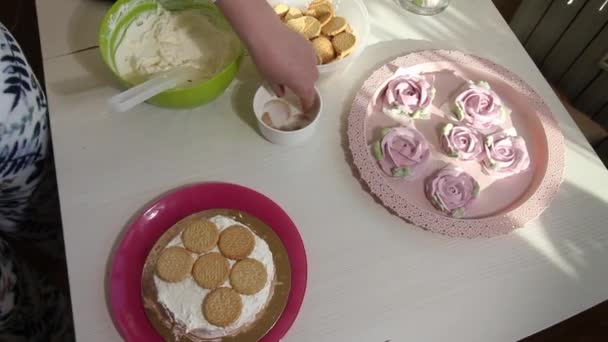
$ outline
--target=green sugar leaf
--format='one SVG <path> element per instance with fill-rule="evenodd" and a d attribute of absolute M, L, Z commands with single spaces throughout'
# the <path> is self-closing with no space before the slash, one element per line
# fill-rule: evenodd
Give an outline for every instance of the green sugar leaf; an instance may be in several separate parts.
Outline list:
<path fill-rule="evenodd" d="M 400 178 L 407 177 L 412 174 L 411 173 L 410 169 L 406 167 L 401 167 L 403 168 L 394 168 L 392 171 L 393 178 L 394 177 L 398 177 Z"/>

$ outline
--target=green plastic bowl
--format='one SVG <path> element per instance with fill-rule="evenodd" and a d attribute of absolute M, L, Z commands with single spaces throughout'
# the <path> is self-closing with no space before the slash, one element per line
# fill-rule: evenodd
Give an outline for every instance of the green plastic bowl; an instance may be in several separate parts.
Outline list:
<path fill-rule="evenodd" d="M 102 57 L 105 63 L 122 83 L 127 87 L 132 87 L 134 84 L 120 77 L 115 66 L 115 52 L 120 44 L 129 25 L 142 13 L 156 10 L 158 5 L 156 0 L 118 0 L 110 9 L 103 18 L 99 32 L 99 46 Z M 186 86 L 174 88 L 161 93 L 146 102 L 163 107 L 178 108 L 193 108 L 212 101 L 225 91 L 237 74 L 244 54 L 244 49 L 241 47 L 241 51 L 232 62 L 211 79 L 195 82 Z M 230 25 L 217 7 L 210 0 L 175 0 L 172 4 L 172 9 L 200 9 L 218 25 L 222 25 L 227 29 L 231 29 Z"/>

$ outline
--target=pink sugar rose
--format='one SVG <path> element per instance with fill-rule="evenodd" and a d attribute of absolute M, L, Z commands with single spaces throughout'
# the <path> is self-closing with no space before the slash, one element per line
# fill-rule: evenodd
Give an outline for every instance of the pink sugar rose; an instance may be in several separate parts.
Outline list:
<path fill-rule="evenodd" d="M 383 137 L 372 145 L 372 152 L 380 167 L 388 176 L 402 178 L 406 178 L 412 175 L 415 168 L 428 160 L 430 156 L 429 144 L 421 133 L 410 127 L 397 127 L 383 130 Z"/>
<path fill-rule="evenodd" d="M 479 133 L 470 127 L 459 125 L 455 125 L 448 123 L 442 127 L 440 139 L 441 147 L 448 156 L 464 161 L 478 161 L 484 157 L 484 150 L 483 139 Z"/>
<path fill-rule="evenodd" d="M 428 119 L 430 116 L 429 108 L 435 95 L 435 90 L 423 75 L 409 73 L 403 69 L 399 69 L 374 94 L 374 104 L 381 103 L 383 113 L 400 123 L 404 125 L 409 125 L 413 119 Z"/>
<path fill-rule="evenodd" d="M 451 165 L 449 165 L 439 170 L 426 180 L 425 187 L 425 194 L 434 207 L 456 218 L 460 218 L 464 216 L 466 210 L 477 197 L 479 193 L 479 186 L 476 180 L 470 175 L 462 170 Z"/>
<path fill-rule="evenodd" d="M 484 145 L 486 158 L 483 162 L 484 171 L 488 174 L 500 178 L 507 177 L 525 171 L 530 166 L 530 158 L 525 141 L 522 137 L 509 134 L 503 131 L 492 134 L 486 137 Z"/>
<path fill-rule="evenodd" d="M 457 95 L 454 102 L 453 114 L 457 120 L 473 128 L 486 131 L 494 128 L 504 121 L 506 117 L 510 114 L 510 110 L 504 105 L 498 95 L 492 90 L 487 82 L 480 82 L 476 84 L 470 81 L 463 87 L 463 90 Z"/>

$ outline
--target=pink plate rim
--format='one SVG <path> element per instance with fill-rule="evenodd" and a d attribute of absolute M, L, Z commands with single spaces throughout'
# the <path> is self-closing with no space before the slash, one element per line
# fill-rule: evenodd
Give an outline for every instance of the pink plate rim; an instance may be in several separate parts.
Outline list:
<path fill-rule="evenodd" d="M 147 206 L 130 222 L 113 255 L 108 275 L 108 294 L 109 310 L 116 328 L 125 341 L 134 342 L 144 342 L 162 341 L 161 337 L 154 329 L 146 317 L 141 296 L 141 279 L 144 262 L 150 250 L 158 238 L 177 221 L 186 216 L 203 210 L 220 208 L 240 210 L 255 216 L 272 228 L 282 241 L 287 251 L 290 261 L 292 282 L 288 301 L 282 314 L 274 326 L 260 341 L 279 341 L 288 331 L 298 315 L 304 298 L 307 281 L 307 260 L 303 242 L 295 224 L 283 209 L 268 197 L 252 189 L 235 184 L 219 182 L 209 182 L 188 185 L 169 191 Z"/>
<path fill-rule="evenodd" d="M 450 236 L 469 238 L 494 236 L 508 233 L 536 218 L 546 209 L 558 191 L 563 180 L 565 151 L 564 138 L 558 125 L 549 108 L 535 91 L 515 74 L 507 69 L 487 59 L 455 50 L 443 50 L 439 49 L 412 52 L 397 58 L 374 71 L 366 81 L 355 97 L 348 118 L 347 134 L 351 156 L 361 178 L 367 185 L 372 195 L 378 198 L 385 207 L 405 220 L 430 231 Z M 374 79 L 381 75 L 390 64 L 402 67 L 409 67 L 424 63 L 455 60 L 462 61 L 498 75 L 512 84 L 536 106 L 538 117 L 547 137 L 547 153 L 548 163 L 541 182 L 528 199 L 520 205 L 503 214 L 479 219 L 454 219 L 422 208 L 395 193 L 385 181 L 378 168 L 369 168 L 370 163 L 376 164 L 369 152 L 364 132 L 366 116 L 370 95 L 364 88 Z"/>

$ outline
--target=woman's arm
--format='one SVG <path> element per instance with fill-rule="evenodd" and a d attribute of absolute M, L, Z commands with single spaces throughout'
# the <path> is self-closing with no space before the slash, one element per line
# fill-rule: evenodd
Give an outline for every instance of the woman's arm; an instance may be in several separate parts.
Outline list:
<path fill-rule="evenodd" d="M 312 107 L 314 103 L 314 86 L 318 76 L 318 71 L 316 65 L 316 58 L 311 43 L 298 34 L 286 27 L 265 0 L 218 0 L 217 4 L 231 23 L 247 47 L 260 72 L 272 85 L 274 90 L 279 96 L 283 95 L 283 86 L 288 87 L 300 98 L 305 109 Z"/>

